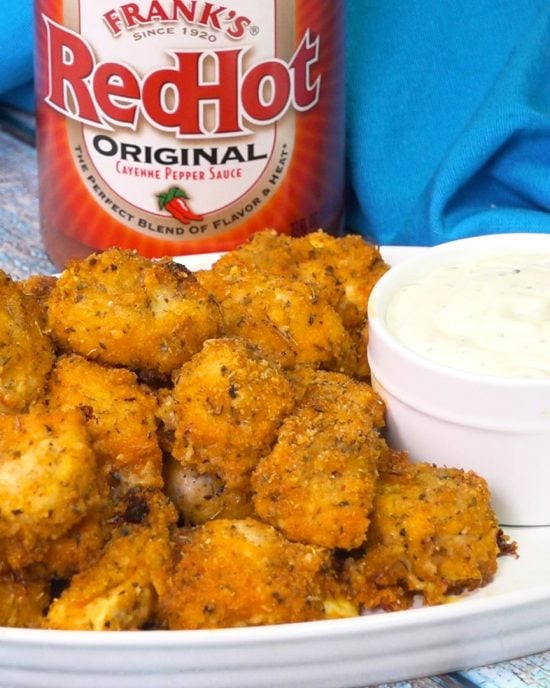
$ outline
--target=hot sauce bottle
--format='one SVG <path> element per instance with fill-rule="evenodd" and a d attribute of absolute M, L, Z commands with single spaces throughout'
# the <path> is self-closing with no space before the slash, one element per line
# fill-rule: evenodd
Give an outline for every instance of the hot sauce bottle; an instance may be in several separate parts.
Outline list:
<path fill-rule="evenodd" d="M 41 227 L 46 250 L 60 268 L 68 259 L 113 246 L 134 249 L 149 257 L 231 250 L 255 232 L 269 227 L 290 235 L 300 235 L 321 228 L 338 234 L 342 221 L 344 160 L 344 2 L 327 0 L 232 0 L 224 4 L 191 0 L 139 0 L 117 4 L 112 0 L 36 0 L 36 75 Z"/>

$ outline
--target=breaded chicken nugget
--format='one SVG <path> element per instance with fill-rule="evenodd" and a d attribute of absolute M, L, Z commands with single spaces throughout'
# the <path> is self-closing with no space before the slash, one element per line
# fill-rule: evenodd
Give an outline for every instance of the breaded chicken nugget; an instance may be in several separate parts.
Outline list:
<path fill-rule="evenodd" d="M 100 559 L 71 579 L 70 584 L 52 604 L 43 623 L 44 628 L 84 630 L 137 630 L 154 619 L 158 595 L 165 594 L 166 578 L 171 563 L 170 531 L 176 520 L 175 509 L 160 491 L 151 489 L 142 491 L 136 490 L 128 495 L 127 507 L 116 523 L 115 534 L 106 547 Z"/>
<path fill-rule="evenodd" d="M 152 510 L 153 516 L 163 514 L 173 520 L 177 517 L 173 505 L 159 496 L 158 491 L 153 488 L 134 487 L 122 492 L 118 487 L 114 490 L 108 485 L 102 485 L 100 502 L 89 510 L 85 516 L 65 534 L 51 543 L 41 563 L 55 579 L 67 580 L 76 574 L 90 568 L 103 556 L 105 547 L 110 540 L 126 532 L 129 525 L 140 524 Z M 159 511 L 159 504 L 163 507 Z M 151 508 L 151 499 L 154 509 Z"/>
<path fill-rule="evenodd" d="M 443 602 L 448 595 L 478 588 L 490 582 L 496 570 L 499 547 L 499 527 L 490 503 L 490 495 L 485 481 L 473 473 L 449 468 L 439 468 L 432 465 L 408 463 L 405 455 L 394 454 L 380 463 L 380 473 L 365 553 L 357 558 L 348 558 L 342 566 L 347 598 L 367 609 L 379 607 L 389 610 L 408 608 L 416 595 L 421 595 L 425 603 L 431 605 Z"/>
<path fill-rule="evenodd" d="M 234 251 L 220 258 L 215 269 L 226 273 L 232 264 L 241 262 L 268 274 L 287 277 L 303 282 L 316 290 L 320 296 L 334 307 L 341 316 L 345 326 L 352 329 L 363 325 L 366 318 L 368 297 L 375 283 L 389 268 L 382 258 L 378 248 L 357 235 L 334 237 L 320 230 L 298 238 L 291 238 L 286 235 L 278 234 L 273 230 L 266 230 L 253 235 L 250 240 Z"/>
<path fill-rule="evenodd" d="M 367 336 L 366 324 L 368 298 L 375 283 L 388 269 L 377 247 L 367 242 L 361 236 L 353 235 L 337 238 L 329 235 L 321 230 L 295 239 L 277 233 L 273 230 L 265 230 L 254 235 L 251 239 L 236 250 L 223 256 L 214 266 L 213 272 L 220 276 L 229 275 L 234 267 L 244 264 L 251 270 L 306 285 L 316 297 L 333 307 L 339 315 L 351 339 L 342 349 L 337 365 L 322 366 L 363 379 L 368 379 L 370 373 L 366 356 Z"/>
<path fill-rule="evenodd" d="M 82 411 L 100 466 L 111 479 L 113 484 L 119 482 L 122 490 L 135 486 L 162 487 L 162 456 L 156 433 L 156 419 L 157 401 L 155 395 L 143 385 L 139 384 L 134 373 L 123 368 L 110 368 L 75 355 L 66 355 L 58 358 L 48 385 L 46 403 L 52 409 L 64 409 L 77 408 Z"/>
<path fill-rule="evenodd" d="M 374 285 L 389 268 L 382 258 L 378 248 L 357 235 L 349 235 L 337 238 L 320 230 L 293 240 L 292 253 L 297 270 L 297 277 L 307 283 L 315 283 L 322 294 L 341 316 L 346 327 L 351 329 L 363 326 L 366 320 L 368 299 Z"/>
<path fill-rule="evenodd" d="M 296 269 L 296 277 L 308 284 L 315 284 L 321 296 L 327 300 L 340 315 L 352 341 L 351 347 L 343 355 L 340 370 L 359 379 L 368 380 L 370 373 L 367 357 L 368 330 L 367 317 L 367 308 L 369 296 L 376 282 L 390 268 L 383 259 L 377 247 L 367 242 L 360 236 L 352 235 L 336 238 L 320 230 L 293 240 L 291 247 L 291 253 Z"/>
<path fill-rule="evenodd" d="M 261 352 L 251 343 L 239 338 L 223 338 L 207 341 L 201 351 L 182 367 L 173 391 L 175 406 L 171 422 L 175 423 L 172 455 L 181 466 L 181 471 L 172 463 L 166 476 L 168 493 L 180 507 L 189 523 L 198 523 L 217 515 L 229 517 L 240 517 L 251 514 L 250 473 L 262 455 L 270 449 L 280 424 L 293 407 L 294 401 L 290 385 L 278 366 L 264 358 Z"/>
<path fill-rule="evenodd" d="M 183 530 L 177 539 L 175 565 L 165 593 L 160 598 L 160 613 L 170 629 L 214 628 L 297 622 L 323 618 L 324 610 L 318 580 L 319 571 L 328 563 L 328 553 L 320 548 L 289 542 L 273 528 L 252 519 L 234 520 L 218 519 L 193 529 Z"/>
<path fill-rule="evenodd" d="M 98 499 L 95 458 L 81 414 L 76 411 L 0 416 L 0 560 L 16 570 L 40 560 L 48 543 L 62 535 L 85 515 Z"/>
<path fill-rule="evenodd" d="M 137 371 L 163 376 L 170 374 L 200 349 L 204 340 L 217 335 L 220 327 L 220 317 L 217 304 L 186 268 L 172 261 L 151 261 L 129 251 L 110 249 L 103 253 L 90 255 L 86 260 L 72 262 L 58 279 L 48 302 L 48 322 L 56 342 L 64 351 L 77 353 L 89 359 L 112 365 L 121 365 Z"/>
<path fill-rule="evenodd" d="M 54 359 L 53 346 L 43 330 L 43 316 L 40 306 L 32 297 L 25 295 L 7 275 L 0 270 L 0 413 L 18 413 L 26 411 L 32 402 L 38 398 L 44 387 Z"/>
<path fill-rule="evenodd" d="M 52 275 L 31 275 L 31 276 L 17 283 L 20 290 L 26 295 L 32 297 L 39 306 L 41 315 L 40 324 L 42 329 L 46 331 L 47 325 L 47 306 L 50 295 L 57 281 L 57 277 Z"/>
<path fill-rule="evenodd" d="M 384 406 L 371 387 L 341 374 L 319 372 L 307 388 L 302 401 L 294 413 L 285 420 L 278 434 L 277 441 L 271 453 L 260 460 L 253 474 L 254 506 L 259 517 L 279 529 L 291 540 L 334 548 L 350 549 L 360 546 L 366 538 L 377 475 L 377 463 L 383 445 L 377 431 L 383 424 Z"/>
<path fill-rule="evenodd" d="M 289 276 L 274 276 L 234 259 L 226 270 L 223 264 L 216 264 L 211 271 L 198 272 L 197 277 L 207 290 L 211 291 L 219 301 L 224 323 L 224 330 L 227 335 L 243 337 L 259 345 L 268 356 L 285 368 L 305 363 L 329 369 L 340 370 L 342 357 L 354 346 L 337 312 L 308 285 L 294 280 Z"/>
<path fill-rule="evenodd" d="M 33 579 L 20 576 L 5 575 L 0 578 L 0 626 L 29 628 L 41 626 L 44 613 L 50 603 L 50 581 L 45 579 Z"/>
<path fill-rule="evenodd" d="M 49 543 L 42 558 L 42 563 L 52 578 L 63 580 L 67 580 L 75 574 L 89 567 L 101 557 L 104 547 L 113 535 L 112 519 L 116 516 L 117 504 L 103 494 L 101 501 L 90 509 L 87 514 L 64 534 Z"/>
<path fill-rule="evenodd" d="M 216 271 L 226 274 L 234 262 L 243 263 L 251 267 L 272 275 L 296 277 L 296 267 L 294 258 L 292 254 L 292 245 L 295 240 L 288 235 L 279 233 L 273 229 L 267 229 L 256 233 L 236 249 L 221 256 L 216 263 Z"/>

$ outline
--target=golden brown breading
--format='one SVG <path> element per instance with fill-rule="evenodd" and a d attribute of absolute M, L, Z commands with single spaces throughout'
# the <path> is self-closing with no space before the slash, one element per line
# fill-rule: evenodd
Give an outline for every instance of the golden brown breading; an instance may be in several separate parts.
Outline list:
<path fill-rule="evenodd" d="M 254 234 L 251 239 L 236 250 L 222 257 L 215 268 L 226 274 L 231 264 L 242 262 L 267 274 L 288 277 L 305 283 L 315 290 L 320 296 L 334 307 L 341 316 L 345 326 L 351 329 L 360 327 L 365 323 L 368 298 L 375 283 L 389 267 L 384 261 L 377 247 L 357 235 L 334 237 L 321 230 L 293 239 L 285 235 L 279 235 L 273 229 Z"/>
<path fill-rule="evenodd" d="M 311 365 L 299 365 L 295 367 L 287 370 L 286 369 L 285 374 L 290 384 L 296 404 L 300 403 L 303 399 L 310 385 L 319 379 L 319 371 Z"/>
<path fill-rule="evenodd" d="M 32 275 L 18 282 L 18 286 L 23 293 L 34 298 L 45 306 L 53 288 L 57 282 L 57 277 L 53 275 Z"/>
<path fill-rule="evenodd" d="M 370 381 L 370 368 L 367 355 L 368 335 L 368 323 L 365 326 L 354 329 L 349 329 L 348 332 L 350 338 L 351 344 L 348 350 L 342 352 L 340 367 L 340 371 L 356 379 L 364 381 Z"/>
<path fill-rule="evenodd" d="M 261 351 L 249 342 L 239 338 L 223 338 L 206 342 L 200 353 L 196 354 L 190 362 L 184 365 L 178 376 L 173 393 L 178 406 L 175 454 L 180 459 L 190 453 L 240 454 L 253 448 L 261 452 L 270 446 L 282 418 L 292 409 L 293 399 L 290 385 L 278 366 L 265 359 Z"/>
<path fill-rule="evenodd" d="M 261 456 L 268 451 L 275 438 L 278 427 L 293 407 L 294 401 L 290 385 L 277 365 L 264 359 L 261 352 L 252 344 L 239 338 L 223 338 L 206 342 L 202 350 L 182 367 L 173 391 L 175 407 L 171 412 L 171 422 L 175 423 L 172 454 L 182 467 L 172 464 L 166 475 L 168 493 L 180 507 L 189 523 L 198 523 L 217 515 L 234 518 L 248 515 L 252 510 L 249 480 L 251 472 Z"/>
<path fill-rule="evenodd" d="M 307 283 L 315 283 L 322 294 L 336 309 L 341 316 L 346 327 L 351 329 L 363 326 L 366 320 L 368 299 L 374 285 L 389 268 L 382 258 L 377 247 L 357 235 L 349 235 L 338 238 L 329 235 L 320 230 L 294 240 L 292 252 L 297 269 L 297 277 Z"/>
<path fill-rule="evenodd" d="M 67 589 L 53 602 L 43 623 L 44 628 L 84 630 L 137 630 L 154 619 L 158 595 L 165 594 L 166 578 L 171 559 L 170 531 L 176 520 L 175 509 L 161 492 L 151 489 L 143 491 L 136 490 L 129 494 L 126 509 L 115 522 L 116 528 L 100 559 L 73 577 Z"/>
<path fill-rule="evenodd" d="M 273 229 L 267 229 L 256 233 L 247 241 L 232 251 L 224 254 L 216 261 L 216 270 L 222 274 L 226 274 L 234 263 L 244 264 L 268 274 L 282 276 L 289 276 L 294 279 L 296 278 L 296 267 L 294 258 L 292 254 L 292 248 L 295 240 L 288 235 L 278 233 Z"/>
<path fill-rule="evenodd" d="M 349 558 L 344 562 L 342 575 L 345 587 L 345 596 L 367 609 L 379 607 L 389 610 L 406 608 L 412 604 L 415 595 L 422 595 L 425 603 L 431 605 L 443 602 L 447 595 L 475 589 L 488 583 L 495 573 L 499 553 L 498 524 L 490 503 L 490 495 L 485 481 L 471 472 L 408 462 L 404 454 L 390 454 L 380 464 L 381 473 L 377 484 L 371 523 L 365 553 L 358 558 Z"/>
<path fill-rule="evenodd" d="M 260 461 L 253 474 L 254 504 L 257 515 L 279 529 L 291 540 L 334 548 L 352 549 L 361 545 L 366 536 L 377 474 L 377 464 L 382 446 L 377 429 L 383 426 L 383 404 L 371 387 L 340 374 L 319 372 L 307 389 L 302 401 L 294 413 L 286 419 L 278 434 L 277 442 L 271 453 Z"/>
<path fill-rule="evenodd" d="M 189 629 L 245 626 L 296 622 L 323 618 L 324 612 L 318 581 L 319 572 L 328 563 L 328 553 L 320 548 L 289 542 L 273 528 L 252 519 L 235 520 L 217 519 L 196 528 L 182 531 L 178 538 L 176 563 L 165 594 L 160 596 L 160 614 L 171 629 Z"/>
<path fill-rule="evenodd" d="M 41 559 L 48 543 L 62 535 L 83 517 L 98 500 L 95 458 L 81 414 L 76 411 L 60 412 L 46 414 L 32 413 L 24 415 L 0 415 L 0 568 L 6 563 L 16 570 Z"/>
<path fill-rule="evenodd" d="M 76 573 L 89 567 L 99 559 L 103 552 L 104 547 L 113 534 L 112 519 L 116 513 L 116 504 L 107 497 L 103 495 L 100 503 L 90 509 L 84 517 L 64 534 L 52 541 L 46 549 L 42 558 L 42 563 L 52 578 L 59 579 L 68 579 Z"/>
<path fill-rule="evenodd" d="M 59 408 L 64 409 L 77 408 L 82 411 L 100 466 L 123 490 L 135 486 L 162 487 L 162 456 L 156 433 L 156 419 L 157 399 L 144 385 L 139 384 L 134 373 L 123 368 L 109 368 L 76 355 L 66 355 L 58 359 L 49 382 L 46 402 L 51 409 Z"/>
<path fill-rule="evenodd" d="M 156 488 L 146 488 L 134 487 L 123 492 L 118 488 L 113 490 L 106 484 L 102 484 L 101 499 L 96 506 L 91 508 L 85 516 L 65 534 L 52 542 L 45 555 L 42 564 L 55 579 L 68 579 L 75 574 L 89 568 L 99 560 L 104 553 L 104 548 L 109 541 L 127 530 L 129 524 L 139 524 L 152 511 L 153 517 L 163 514 L 173 520 L 177 518 L 173 505 L 165 501 Z"/>
<path fill-rule="evenodd" d="M 54 356 L 52 344 L 42 328 L 42 312 L 40 306 L 32 297 L 25 295 L 7 275 L 0 270 L 0 413 L 18 413 L 26 411 L 42 392 L 52 365 Z"/>
<path fill-rule="evenodd" d="M 50 599 L 50 581 L 45 579 L 35 579 L 18 576 L 5 575 L 0 578 L 0 626 L 29 628 L 41 626 L 43 615 L 48 606 Z"/>
<path fill-rule="evenodd" d="M 366 353 L 366 327 L 368 298 L 375 283 L 388 269 L 377 247 L 367 242 L 361 236 L 353 235 L 336 238 L 320 230 L 296 239 L 267 230 L 256 234 L 246 243 L 236 250 L 221 257 L 212 269 L 214 274 L 198 277 L 220 294 L 221 290 L 215 286 L 216 276 L 226 278 L 235 270 L 241 270 L 244 264 L 250 272 L 284 279 L 307 286 L 314 297 L 330 305 L 338 313 L 349 336 L 336 363 L 322 364 L 327 369 L 337 370 L 361 379 L 368 379 L 370 373 Z"/>
<path fill-rule="evenodd" d="M 129 251 L 111 249 L 99 254 L 93 254 L 84 260 L 72 262 L 58 279 L 48 303 L 48 321 L 54 338 L 61 349 L 110 365 L 121 365 L 134 370 L 165 376 L 170 374 L 200 349 L 204 340 L 217 335 L 220 327 L 220 317 L 217 305 L 187 269 L 172 261 L 151 261 Z"/>
<path fill-rule="evenodd" d="M 285 369 L 304 363 L 338 371 L 341 367 L 341 360 L 354 345 L 338 314 L 329 303 L 320 298 L 312 287 L 287 276 L 274 276 L 249 266 L 235 259 L 226 269 L 224 264 L 215 264 L 212 270 L 197 272 L 197 279 L 219 300 L 224 322 L 224 330 L 227 335 L 243 337 L 259 345 L 266 354 Z"/>
<path fill-rule="evenodd" d="M 156 390 L 157 404 L 156 416 L 157 420 L 157 435 L 161 449 L 167 454 L 171 453 L 173 445 L 175 428 L 177 424 L 177 403 L 174 398 L 173 389 L 168 387 L 162 387 Z"/>
<path fill-rule="evenodd" d="M 33 275 L 17 283 L 21 291 L 28 296 L 32 297 L 39 306 L 41 315 L 40 323 L 43 330 L 47 329 L 47 306 L 48 300 L 58 278 L 52 275 Z"/>

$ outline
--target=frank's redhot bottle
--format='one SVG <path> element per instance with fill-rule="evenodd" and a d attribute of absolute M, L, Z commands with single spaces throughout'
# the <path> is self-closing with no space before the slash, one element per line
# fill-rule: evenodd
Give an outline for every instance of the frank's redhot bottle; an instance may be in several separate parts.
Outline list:
<path fill-rule="evenodd" d="M 231 0 L 224 4 L 192 0 L 140 0 L 118 3 L 114 0 L 36 0 L 36 80 L 41 224 L 45 247 L 53 261 L 60 267 L 69 259 L 114 246 L 135 249 L 148 257 L 230 250 L 255 232 L 270 227 L 293 236 L 320 228 L 337 233 L 342 223 L 344 148 L 344 89 L 343 2 L 332 0 Z"/>

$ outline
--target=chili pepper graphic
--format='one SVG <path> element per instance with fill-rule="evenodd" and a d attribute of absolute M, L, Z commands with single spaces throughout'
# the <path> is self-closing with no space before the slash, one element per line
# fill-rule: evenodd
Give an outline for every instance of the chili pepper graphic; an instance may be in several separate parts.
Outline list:
<path fill-rule="evenodd" d="M 191 222 L 203 221 L 203 216 L 195 213 L 190 209 L 187 203 L 189 198 L 186 192 L 182 189 L 178 187 L 172 187 L 166 192 L 158 195 L 159 209 L 167 211 L 175 218 L 183 224 L 188 224 Z"/>

